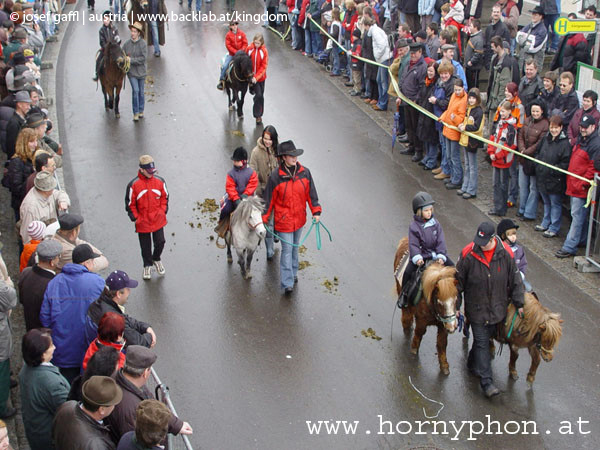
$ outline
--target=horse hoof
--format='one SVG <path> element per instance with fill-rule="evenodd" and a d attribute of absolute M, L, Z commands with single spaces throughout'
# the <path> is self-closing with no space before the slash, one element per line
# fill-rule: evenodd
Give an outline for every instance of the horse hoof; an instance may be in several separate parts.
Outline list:
<path fill-rule="evenodd" d="M 234 107 L 233 106 L 229 106 L 229 111 L 234 111 Z"/>
<path fill-rule="evenodd" d="M 232 257 L 227 257 L 227 260 L 228 264 L 232 264 L 233 262 L 233 261 Z"/>
<path fill-rule="evenodd" d="M 533 385 L 535 378 L 529 375 L 528 375 L 526 380 L 529 386 L 531 387 Z"/>
<path fill-rule="evenodd" d="M 418 348 L 413 348 L 411 347 L 410 351 L 413 355 L 417 355 L 418 353 Z"/>
<path fill-rule="evenodd" d="M 518 374 L 515 372 L 510 372 L 510 377 L 513 381 L 517 381 L 519 378 Z"/>
<path fill-rule="evenodd" d="M 247 273 L 244 277 L 245 280 L 249 280 L 252 279 L 252 275 L 251 273 Z"/>
<path fill-rule="evenodd" d="M 412 331 L 412 327 L 406 327 L 408 328 L 403 328 L 403 333 L 404 331 L 405 336 L 410 336 Z"/>
<path fill-rule="evenodd" d="M 239 115 L 238 118 L 239 120 L 243 120 L 244 116 L 245 115 Z"/>
<path fill-rule="evenodd" d="M 450 372 L 448 367 L 444 367 L 440 369 L 442 370 L 441 371 L 443 375 L 448 376 Z"/>
<path fill-rule="evenodd" d="M 121 117 L 119 113 L 117 113 L 116 115 L 115 113 L 115 118 L 119 119 Z"/>

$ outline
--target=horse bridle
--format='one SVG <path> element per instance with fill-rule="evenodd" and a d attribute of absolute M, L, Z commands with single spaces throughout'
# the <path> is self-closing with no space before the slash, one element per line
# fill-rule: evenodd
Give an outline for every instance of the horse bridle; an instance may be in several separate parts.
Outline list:
<path fill-rule="evenodd" d="M 534 339 L 534 343 L 538 351 L 542 351 L 548 354 L 552 355 L 553 353 L 553 349 L 547 349 L 541 345 L 541 338 L 542 336 L 541 331 L 538 331 L 535 336 Z"/>
<path fill-rule="evenodd" d="M 455 311 L 453 314 L 449 315 L 442 316 L 438 313 L 434 303 L 435 299 L 432 297 L 429 304 L 431 312 L 432 312 L 435 317 L 439 322 L 446 323 L 450 323 L 455 320 L 457 320 L 457 315 Z"/>
<path fill-rule="evenodd" d="M 231 71 L 236 80 L 242 83 L 244 82 L 248 82 L 251 77 L 251 76 L 246 79 L 240 79 L 237 74 L 235 68 L 235 66 L 232 62 L 232 69 Z"/>
<path fill-rule="evenodd" d="M 262 224 L 263 224 L 262 220 L 259 221 L 254 225 L 251 224 L 249 218 L 246 223 L 250 230 L 256 230 L 256 228 Z"/>

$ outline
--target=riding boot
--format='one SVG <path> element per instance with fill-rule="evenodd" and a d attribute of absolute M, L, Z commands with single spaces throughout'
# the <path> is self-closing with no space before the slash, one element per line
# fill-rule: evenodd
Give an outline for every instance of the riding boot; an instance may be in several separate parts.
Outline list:
<path fill-rule="evenodd" d="M 408 305 L 408 297 L 405 286 L 403 287 L 398 297 L 397 303 L 397 307 L 401 309 L 406 308 Z"/>
<path fill-rule="evenodd" d="M 224 88 L 224 80 L 219 80 L 219 82 L 217 86 L 217 89 L 222 91 Z"/>

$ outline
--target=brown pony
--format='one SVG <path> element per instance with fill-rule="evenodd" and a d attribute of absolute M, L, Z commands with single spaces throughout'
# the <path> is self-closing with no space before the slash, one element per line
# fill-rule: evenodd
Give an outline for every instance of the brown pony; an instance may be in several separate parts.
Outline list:
<path fill-rule="evenodd" d="M 432 263 L 424 271 L 421 279 L 422 287 L 422 294 L 416 306 L 410 305 L 402 310 L 402 323 L 405 334 L 409 335 L 414 318 L 416 323 L 414 335 L 411 344 L 411 353 L 417 354 L 423 336 L 428 326 L 434 326 L 438 327 L 437 342 L 437 350 L 440 369 L 445 375 L 449 375 L 449 367 L 446 356 L 447 341 L 448 333 L 452 333 L 456 330 L 458 323 L 456 313 L 456 304 L 458 295 L 457 284 L 455 277 L 456 269 L 452 267 L 446 267 L 436 263 Z M 401 292 L 402 276 L 408 263 L 409 253 L 408 238 L 404 237 L 399 242 L 395 256 L 394 265 L 397 295 Z"/>
<path fill-rule="evenodd" d="M 104 97 L 106 111 L 114 108 L 116 118 L 120 118 L 119 106 L 120 92 L 123 87 L 125 75 L 128 70 L 126 56 L 120 46 L 116 41 L 111 39 L 105 46 L 103 50 L 103 67 L 99 75 L 99 79 Z"/>
<path fill-rule="evenodd" d="M 512 379 L 517 380 L 516 362 L 518 358 L 518 352 L 520 348 L 527 348 L 531 357 L 531 365 L 527 377 L 527 381 L 530 385 L 534 382 L 537 369 L 540 362 L 540 358 L 547 362 L 552 362 L 554 349 L 558 344 L 562 334 L 562 325 L 563 321 L 558 313 L 554 313 L 540 303 L 535 293 L 525 293 L 524 318 L 516 317 L 510 339 L 506 339 L 510 329 L 515 312 L 515 305 L 509 304 L 506 320 L 503 327 L 499 327 L 499 334 L 496 338 L 497 342 L 509 344 L 510 352 L 509 372 Z M 493 341 L 490 350 L 494 351 Z"/>

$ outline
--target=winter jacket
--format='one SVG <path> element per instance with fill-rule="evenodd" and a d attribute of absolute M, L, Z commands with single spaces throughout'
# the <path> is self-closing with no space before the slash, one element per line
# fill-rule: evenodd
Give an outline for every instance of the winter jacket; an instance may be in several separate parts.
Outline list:
<path fill-rule="evenodd" d="M 447 258 L 447 250 L 443 230 L 440 224 L 436 219 L 432 217 L 426 222 L 419 215 L 414 215 L 414 219 L 409 228 L 409 248 L 411 261 L 415 264 L 420 260 L 434 260 L 441 259 L 445 262 Z"/>
<path fill-rule="evenodd" d="M 313 216 L 321 214 L 322 209 L 319 204 L 317 192 L 310 171 L 298 163 L 291 171 L 283 164 L 271 174 L 264 192 L 265 208 L 263 215 L 263 222 L 267 222 L 272 212 L 274 211 L 274 227 L 276 231 L 287 233 L 295 231 L 303 227 L 306 222 L 306 204 L 307 202 Z M 294 173 L 293 177 L 290 173 Z"/>
<path fill-rule="evenodd" d="M 465 19 L 472 18 L 470 17 L 476 18 L 480 18 L 482 14 L 482 7 L 485 0 L 467 0 L 465 3 L 465 9 L 464 7 L 465 15 Z"/>
<path fill-rule="evenodd" d="M 484 48 L 485 44 L 483 32 L 479 31 L 471 36 L 466 46 L 465 53 L 465 68 L 468 70 L 472 70 L 474 71 L 482 69 L 484 64 Z M 472 62 L 469 67 L 468 62 Z"/>
<path fill-rule="evenodd" d="M 41 241 L 37 240 L 32 240 L 23 246 L 23 250 L 20 257 L 20 265 L 19 269 L 21 273 L 29 264 L 30 259 L 33 253 L 36 251 L 37 247 Z"/>
<path fill-rule="evenodd" d="M 5 147 L 4 149 L 7 154 L 7 159 L 11 159 L 15 152 L 15 147 L 17 138 L 20 131 L 25 125 L 26 119 L 16 112 L 12 116 L 8 121 L 6 127 L 6 132 Z"/>
<path fill-rule="evenodd" d="M 560 12 L 558 5 L 560 2 L 560 0 L 540 0 L 540 5 L 543 9 L 546 15 L 550 15 L 559 14 Z"/>
<path fill-rule="evenodd" d="M 418 15 L 420 16 L 429 15 L 433 15 L 435 10 L 435 8 L 436 0 L 418 0 Z"/>
<path fill-rule="evenodd" d="M 490 137 L 489 140 L 496 143 L 500 143 L 505 147 L 516 149 L 517 147 L 516 137 L 517 133 L 515 126 L 515 120 L 513 116 L 508 119 L 500 119 L 496 124 L 494 132 Z M 508 168 L 513 164 L 514 158 L 514 153 L 495 146 L 488 143 L 487 154 L 496 156 L 492 163 L 493 167 L 501 169 Z"/>
<path fill-rule="evenodd" d="M 137 442 L 136 438 L 135 431 L 131 431 L 124 434 L 119 441 L 117 448 L 117 450 L 161 450 L 165 447 L 160 446 L 146 447 L 141 444 Z"/>
<path fill-rule="evenodd" d="M 246 51 L 252 60 L 253 72 L 257 82 L 264 82 L 267 76 L 266 74 L 268 63 L 268 52 L 265 46 L 261 45 L 258 49 L 255 47 L 254 42 L 247 47 Z"/>
<path fill-rule="evenodd" d="M 275 150 L 272 148 L 268 150 L 263 143 L 263 139 L 261 136 L 257 141 L 257 145 L 252 151 L 250 156 L 249 165 L 256 173 L 258 178 L 258 186 L 256 189 L 256 195 L 262 196 L 268 180 L 272 172 L 278 168 L 278 161 Z"/>
<path fill-rule="evenodd" d="M 122 309 L 109 295 L 106 287 L 102 292 L 98 299 L 91 303 L 87 311 L 86 318 L 86 342 L 91 342 L 97 335 L 97 327 L 102 316 L 108 312 L 113 312 L 123 316 L 125 320 L 125 325 L 124 338 L 126 342 L 126 347 L 130 345 L 141 345 L 149 348 L 152 342 L 152 337 L 147 331 L 150 325 L 142 321 L 139 321 L 129 315 L 124 313 L 124 308 Z"/>
<path fill-rule="evenodd" d="M 543 19 L 536 24 L 530 23 L 517 33 L 516 40 L 526 54 L 533 55 L 541 51 L 544 51 L 544 46 L 548 38 L 547 31 L 547 27 L 546 27 Z"/>
<path fill-rule="evenodd" d="M 518 64 L 515 58 L 505 51 L 501 61 L 496 53 L 492 59 L 487 92 L 487 107 L 489 111 L 496 109 L 505 97 L 505 89 L 508 83 L 512 82 L 519 83 L 519 73 Z"/>
<path fill-rule="evenodd" d="M 128 77 L 139 78 L 144 78 L 147 73 L 147 42 L 141 37 L 134 41 L 130 39 L 125 42 L 122 47 L 124 52 L 130 59 L 130 68 L 128 73 Z"/>
<path fill-rule="evenodd" d="M 62 245 L 63 249 L 57 266 L 60 270 L 66 263 L 72 263 L 72 253 L 75 247 L 82 244 L 86 244 L 90 246 L 94 253 L 101 255 L 93 259 L 93 272 L 99 272 L 107 268 L 109 264 L 108 260 L 98 248 L 88 242 L 78 238 L 74 242 L 67 239 L 58 232 L 51 238 L 53 239 Z"/>
<path fill-rule="evenodd" d="M 399 0 L 398 2 L 398 6 L 400 11 L 405 14 L 418 14 L 418 0 Z"/>
<path fill-rule="evenodd" d="M 465 117 L 467 105 L 467 93 L 463 91 L 463 95 L 459 97 L 455 94 L 452 94 L 448 107 L 440 116 L 440 120 L 445 123 L 456 126 L 462 123 Z M 443 130 L 443 135 L 448 139 L 452 141 L 459 141 L 461 133 L 444 125 Z"/>
<path fill-rule="evenodd" d="M 512 244 L 506 240 L 505 244 L 509 246 L 513 254 L 514 259 L 518 269 L 525 276 L 527 269 L 527 265 L 528 265 L 525 253 L 522 245 L 517 242 Z"/>
<path fill-rule="evenodd" d="M 68 195 L 63 191 L 54 190 L 50 197 L 46 197 L 40 194 L 36 188 L 32 188 L 27 194 L 23 200 L 20 207 L 21 226 L 20 231 L 21 238 L 24 244 L 30 242 L 30 237 L 27 230 L 29 224 L 34 220 L 47 221 L 51 219 L 58 220 L 58 204 L 64 202 L 70 207 L 70 200 Z"/>
<path fill-rule="evenodd" d="M 372 37 L 370 33 L 364 32 L 363 37 L 362 47 L 363 57 L 368 60 L 375 61 L 374 50 L 373 45 L 373 41 Z M 366 63 L 365 70 L 365 80 L 371 80 L 375 82 L 378 70 L 378 67 L 372 64 Z"/>
<path fill-rule="evenodd" d="M 580 135 L 573 149 L 569 163 L 568 172 L 578 175 L 587 179 L 591 180 L 598 171 L 594 166 L 594 163 L 600 160 L 600 137 L 596 129 L 592 135 L 584 138 Z M 566 194 L 573 197 L 582 198 L 586 198 L 588 189 L 590 188 L 590 184 L 577 178 L 567 175 L 567 185 Z"/>
<path fill-rule="evenodd" d="M 373 47 L 373 51 L 374 57 L 376 62 L 380 63 L 384 63 L 388 61 L 392 56 L 390 51 L 388 39 L 386 33 L 374 23 L 369 29 L 368 33 L 372 38 Z"/>
<path fill-rule="evenodd" d="M 342 25 L 344 38 L 347 42 L 351 40 L 352 33 L 355 27 L 359 17 L 356 8 L 346 11 Z"/>
<path fill-rule="evenodd" d="M 9 121 L 14 114 L 14 108 L 7 106 L 2 105 L 0 108 L 0 144 L 2 151 L 6 152 L 6 140 L 7 126 Z"/>
<path fill-rule="evenodd" d="M 579 107 L 579 100 L 576 92 L 574 88 L 570 92 L 565 95 L 559 93 L 554 103 L 553 111 L 549 111 L 549 116 L 555 115 L 559 115 L 562 119 L 563 125 L 570 123 L 575 113 Z"/>
<path fill-rule="evenodd" d="M 104 423 L 100 423 L 85 413 L 77 402 L 73 400 L 66 402 L 60 406 L 55 416 L 53 423 L 52 434 L 56 448 L 62 450 L 114 450 L 116 447 L 110 437 L 109 429 Z"/>
<path fill-rule="evenodd" d="M 0 278 L 0 362 L 3 362 L 10 358 L 12 351 L 12 331 L 9 316 L 11 310 L 17 306 L 17 295 L 15 289 L 7 284 L 4 280 Z"/>
<path fill-rule="evenodd" d="M 433 59 L 437 59 L 439 56 L 439 52 L 441 45 L 439 38 L 436 34 L 434 36 L 430 38 L 428 37 L 426 42 L 426 46 L 428 47 L 430 57 Z"/>
<path fill-rule="evenodd" d="M 322 13 L 321 9 L 326 0 L 310 0 L 308 5 L 307 12 L 311 14 L 311 18 L 319 25 L 321 21 L 321 13 Z M 310 23 L 310 32 L 319 32 L 319 28 L 308 18 L 308 23 Z"/>
<path fill-rule="evenodd" d="M 401 92 L 404 79 L 400 76 L 404 73 L 409 64 L 410 60 L 410 55 L 407 53 L 403 58 L 398 57 L 394 59 L 390 66 L 390 72 L 391 76 L 395 78 L 398 84 L 398 87 Z M 391 82 L 390 81 L 388 89 L 388 94 L 393 96 L 397 95 Z"/>
<path fill-rule="evenodd" d="M 113 40 L 120 44 L 121 41 L 118 30 L 115 25 L 111 22 L 109 26 L 107 27 L 103 24 L 99 30 L 99 44 L 101 49 L 103 49 L 107 43 Z"/>
<path fill-rule="evenodd" d="M 560 93 L 559 89 L 555 86 L 554 91 L 548 92 L 545 88 L 541 90 L 539 98 L 544 102 L 546 106 L 546 110 L 550 112 L 554 109 L 554 105 L 558 96 Z"/>
<path fill-rule="evenodd" d="M 37 264 L 32 267 L 27 267 L 20 273 L 18 284 L 19 300 L 23 306 L 26 329 L 28 331 L 34 328 L 42 328 L 43 326 L 39 318 L 45 292 L 48 284 L 56 275 L 48 270 L 40 268 Z"/>
<path fill-rule="evenodd" d="M 24 364 L 19 375 L 21 402 L 21 408 L 26 435 L 31 450 L 48 450 L 54 448 L 52 441 L 52 422 L 57 409 L 66 402 L 70 387 L 68 382 L 60 373 L 57 367 L 50 364 L 44 364 L 34 367 Z"/>
<path fill-rule="evenodd" d="M 226 34 L 225 43 L 226 47 L 230 56 L 234 56 L 239 50 L 246 50 L 248 47 L 248 41 L 246 36 L 244 32 L 238 29 L 237 33 L 234 34 L 231 30 Z"/>
<path fill-rule="evenodd" d="M 46 290 L 40 313 L 40 320 L 43 326 L 52 329 L 52 338 L 56 348 L 52 362 L 59 368 L 73 368 L 80 367 L 88 345 L 85 336 L 85 329 L 87 312 L 90 304 L 99 297 L 105 286 L 104 280 L 98 275 L 89 271 L 84 265 L 71 263 L 64 266 L 62 272 L 52 279 L 49 283 Z"/>
<path fill-rule="evenodd" d="M 148 178 L 139 171 L 138 176 L 130 181 L 127 186 L 125 200 L 125 207 L 131 221 L 135 221 L 136 233 L 148 233 L 156 231 L 164 227 L 167 223 L 166 215 L 168 211 L 168 204 L 169 196 L 166 184 L 163 178 L 156 175 Z"/>
<path fill-rule="evenodd" d="M 124 344 L 120 344 L 111 342 L 107 342 L 101 341 L 99 337 L 98 337 L 92 341 L 86 350 L 82 364 L 82 371 L 86 370 L 88 363 L 91 357 L 103 347 L 111 347 L 116 349 L 119 353 L 118 368 L 121 369 L 125 362 Z"/>
<path fill-rule="evenodd" d="M 560 69 L 562 71 L 570 71 L 575 77 L 577 70 L 577 62 L 580 62 L 590 64 L 591 60 L 591 56 L 588 47 L 588 43 L 585 37 L 582 33 L 577 33 L 573 34 L 569 34 L 561 38 L 558 50 L 551 63 L 550 70 Z"/>
<path fill-rule="evenodd" d="M 225 188 L 230 201 L 235 202 L 243 197 L 241 196 L 248 197 L 253 195 L 258 185 L 258 177 L 255 171 L 247 165 L 244 165 L 244 167 L 240 168 L 234 166 L 228 173 L 226 179 L 226 186 Z"/>
<path fill-rule="evenodd" d="M 306 30 L 309 25 L 310 22 L 306 16 L 307 10 L 310 4 L 310 0 L 302 0 L 299 17 L 298 18 L 298 22 L 299 26 Z"/>
<path fill-rule="evenodd" d="M 484 122 L 484 115 L 482 107 L 478 104 L 472 106 L 467 103 L 467 109 L 463 123 L 465 126 L 465 131 L 472 133 L 481 137 L 483 136 L 483 131 L 482 122 Z M 471 153 L 476 152 L 482 143 L 478 140 L 472 137 L 468 137 L 468 145 L 464 148 Z M 461 133 L 461 141 L 463 136 Z"/>
<path fill-rule="evenodd" d="M 522 103 L 525 107 L 525 112 L 528 117 L 530 114 L 531 102 L 536 99 L 539 98 L 544 88 L 543 82 L 537 74 L 533 80 L 529 80 L 526 76 L 522 78 L 519 84 L 518 91 L 518 95 Z"/>
<path fill-rule="evenodd" d="M 511 250 L 499 237 L 495 236 L 496 246 L 491 261 L 488 263 L 480 247 L 472 242 L 463 248 L 457 266 L 456 278 L 458 282 L 458 289 L 463 295 L 459 297 L 457 308 L 460 309 L 463 297 L 465 304 L 465 313 L 467 318 L 471 323 L 482 324 L 496 324 L 505 319 L 508 305 L 511 301 L 517 309 L 524 305 L 524 289 L 522 279 Z"/>
<path fill-rule="evenodd" d="M 541 139 L 548 133 L 549 123 L 548 119 L 543 117 L 536 121 L 531 117 L 527 117 L 523 126 L 523 127 L 518 130 L 517 141 L 517 147 L 519 152 L 529 156 L 534 156 L 538 145 Z M 519 164 L 523 165 L 526 159 L 520 156 L 517 159 Z"/>
<path fill-rule="evenodd" d="M 490 64 L 494 53 L 491 48 L 491 41 L 492 37 L 496 36 L 500 36 L 503 41 L 510 43 L 511 39 L 510 31 L 505 23 L 500 20 L 495 23 L 490 23 L 485 30 L 484 34 L 485 38 L 485 46 L 484 50 L 485 64 L 487 68 L 490 68 Z"/>
<path fill-rule="evenodd" d="M 420 141 L 435 144 L 439 142 L 439 133 L 436 127 L 437 122 L 424 114 L 418 114 L 418 124 L 416 132 L 417 137 Z M 429 102 L 429 98 L 434 95 L 434 92 L 436 87 L 437 79 L 436 79 L 428 86 L 424 83 L 423 83 L 420 90 L 417 103 L 422 107 L 432 113 L 434 113 L 434 104 Z"/>
<path fill-rule="evenodd" d="M 584 114 L 589 114 L 593 116 L 595 120 L 596 129 L 598 129 L 598 125 L 600 120 L 600 111 L 598 111 L 597 107 L 593 106 L 589 111 L 585 111 L 581 108 L 577 109 L 569 123 L 567 135 L 568 135 L 569 141 L 573 147 L 576 143 L 577 139 L 579 135 L 579 125 L 582 118 Z"/>
<path fill-rule="evenodd" d="M 441 78 L 437 80 L 433 95 L 436 97 L 436 102 L 433 107 L 434 114 L 439 118 L 448 107 L 449 101 L 453 94 L 454 86 L 454 80 L 458 79 L 454 75 L 453 74 L 446 83 L 442 82 Z M 443 128 L 443 124 L 439 120 L 436 124 L 436 128 L 438 132 L 442 132 Z"/>
<path fill-rule="evenodd" d="M 507 27 L 510 33 L 511 38 L 515 38 L 517 33 L 519 16 L 519 10 L 515 2 L 511 0 L 508 0 L 505 5 L 502 9 L 503 22 Z"/>
<path fill-rule="evenodd" d="M 145 384 L 141 389 L 136 386 L 124 376 L 122 370 L 118 370 L 115 380 L 123 392 L 123 398 L 110 415 L 105 419 L 110 428 L 111 435 L 113 442 L 117 443 L 122 435 L 135 429 L 136 411 L 137 407 L 143 400 L 154 399 L 153 394 Z M 177 435 L 183 426 L 183 421 L 173 415 L 169 421 L 169 433 Z"/>
<path fill-rule="evenodd" d="M 415 102 L 418 101 L 419 93 L 427 75 L 427 64 L 422 56 L 414 65 L 408 64 L 403 73 L 399 76 L 403 79 L 402 84 L 401 91 L 406 97 Z"/>
<path fill-rule="evenodd" d="M 9 160 L 8 167 L 8 177 L 11 194 L 11 203 L 14 209 L 19 207 L 26 194 L 26 185 L 27 179 L 34 171 L 31 161 L 24 161 L 20 158 L 15 156 Z"/>
<path fill-rule="evenodd" d="M 451 19 L 461 25 L 464 20 L 464 7 L 460 0 L 452 0 L 449 2 L 450 10 L 444 19 L 446 23 Z M 460 28 L 459 29 L 460 32 Z"/>
<path fill-rule="evenodd" d="M 549 133 L 539 142 L 535 156 L 539 160 L 562 169 L 567 170 L 571 155 L 572 148 L 564 131 L 560 131 L 562 132 L 555 138 Z M 566 188 L 566 175 L 551 168 L 541 165 L 536 165 L 536 180 L 538 191 L 542 193 L 557 195 L 564 195 Z"/>

